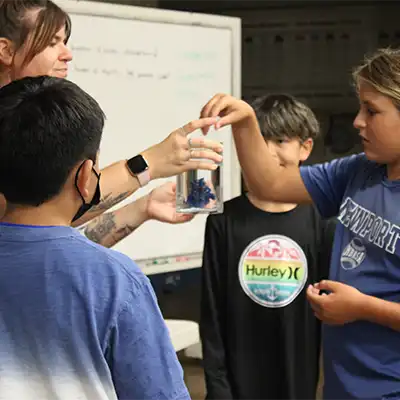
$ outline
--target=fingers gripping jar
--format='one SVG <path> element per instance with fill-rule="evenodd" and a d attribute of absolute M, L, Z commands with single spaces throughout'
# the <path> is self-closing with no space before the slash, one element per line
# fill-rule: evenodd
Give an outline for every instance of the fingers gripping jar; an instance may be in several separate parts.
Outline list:
<path fill-rule="evenodd" d="M 191 213 L 195 214 L 200 213 L 223 213 L 223 160 L 215 170 L 202 170 L 198 169 L 185 172 L 177 176 L 176 197 L 176 211 L 180 213 Z M 208 149 L 198 149 L 206 151 Z M 214 161 L 206 160 L 211 163 Z"/>

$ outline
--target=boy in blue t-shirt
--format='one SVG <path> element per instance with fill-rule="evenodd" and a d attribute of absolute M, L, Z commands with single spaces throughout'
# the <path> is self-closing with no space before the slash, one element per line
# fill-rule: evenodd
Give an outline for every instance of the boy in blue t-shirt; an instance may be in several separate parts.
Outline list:
<path fill-rule="evenodd" d="M 129 257 L 91 242 L 69 225 L 100 201 L 100 175 L 98 171 L 97 157 L 104 123 L 104 115 L 96 101 L 70 81 L 49 77 L 35 77 L 12 82 L 0 90 L 0 189 L 7 201 L 7 209 L 0 226 L 0 399 L 89 399 L 190 399 L 183 380 L 183 374 L 149 280 Z"/>
<path fill-rule="evenodd" d="M 330 268 L 330 279 L 308 287 L 307 294 L 316 316 L 323 321 L 324 399 L 400 399 L 400 211 L 400 50 L 382 49 L 368 58 L 353 73 L 361 107 L 354 121 L 364 146 L 364 154 L 354 155 L 323 164 L 298 168 L 283 166 L 276 162 L 273 151 L 263 141 L 254 111 L 249 105 L 244 102 L 225 95 L 215 95 L 202 110 L 202 117 L 222 115 L 217 127 L 231 123 L 240 161 L 249 187 L 263 199 L 273 201 L 303 203 L 314 203 L 323 217 L 337 217 L 338 222 L 336 230 Z M 320 296 L 320 289 L 326 291 Z"/>

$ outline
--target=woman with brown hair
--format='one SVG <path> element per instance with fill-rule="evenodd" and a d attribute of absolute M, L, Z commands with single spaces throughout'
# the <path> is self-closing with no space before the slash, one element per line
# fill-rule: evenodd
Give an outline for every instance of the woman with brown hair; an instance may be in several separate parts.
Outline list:
<path fill-rule="evenodd" d="M 189 141 L 187 135 L 195 130 L 215 123 L 215 118 L 207 118 L 191 122 L 173 132 L 161 142 L 145 150 L 128 160 L 121 160 L 101 170 L 101 183 L 102 201 L 73 224 L 79 226 L 92 220 L 85 228 L 85 233 L 90 239 L 106 246 L 111 246 L 129 234 L 145 221 L 151 218 L 170 223 L 180 223 L 192 219 L 189 215 L 180 215 L 175 212 L 175 185 L 168 183 L 154 190 L 148 195 L 114 212 L 102 214 L 108 209 L 122 201 L 151 180 L 176 175 L 192 169 L 213 169 L 222 159 L 221 153 L 222 149 L 219 142 L 196 138 Z M 62 78 L 66 78 L 68 73 L 68 63 L 73 59 L 67 44 L 71 31 L 71 22 L 68 14 L 50 0 L 0 0 L 0 87 L 22 77 L 45 75 Z M 210 164 L 207 160 L 216 162 Z"/>

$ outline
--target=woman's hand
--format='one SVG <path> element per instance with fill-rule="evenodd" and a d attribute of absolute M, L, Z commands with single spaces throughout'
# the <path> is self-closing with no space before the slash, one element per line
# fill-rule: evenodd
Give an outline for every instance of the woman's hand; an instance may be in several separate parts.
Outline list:
<path fill-rule="evenodd" d="M 173 182 L 168 182 L 152 190 L 146 197 L 146 215 L 147 219 L 151 219 L 172 224 L 175 224 L 187 222 L 193 219 L 194 215 L 190 214 L 176 213 L 176 184 Z"/>
<path fill-rule="evenodd" d="M 173 132 L 159 144 L 153 146 L 141 153 L 146 160 L 149 166 L 149 170 L 151 179 L 155 179 L 177 175 L 190 170 L 200 169 L 207 170 L 214 170 L 222 160 L 222 146 L 220 142 L 206 139 L 202 137 L 189 139 L 188 135 L 196 130 L 208 128 L 217 123 L 217 118 L 204 118 L 190 122 Z"/>

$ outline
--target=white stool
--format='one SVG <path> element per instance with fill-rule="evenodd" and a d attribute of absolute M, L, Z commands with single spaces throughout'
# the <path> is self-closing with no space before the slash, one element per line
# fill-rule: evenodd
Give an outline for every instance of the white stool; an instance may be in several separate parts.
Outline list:
<path fill-rule="evenodd" d="M 176 352 L 189 348 L 189 347 L 200 343 L 199 328 L 198 324 L 194 321 L 182 320 L 175 320 L 167 319 L 165 321 L 170 333 L 171 340 Z"/>

